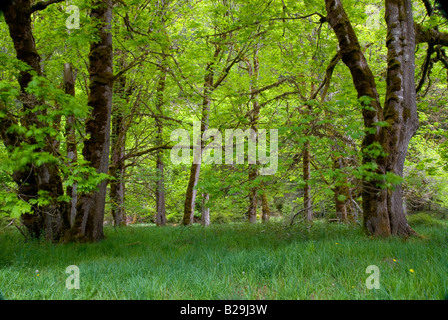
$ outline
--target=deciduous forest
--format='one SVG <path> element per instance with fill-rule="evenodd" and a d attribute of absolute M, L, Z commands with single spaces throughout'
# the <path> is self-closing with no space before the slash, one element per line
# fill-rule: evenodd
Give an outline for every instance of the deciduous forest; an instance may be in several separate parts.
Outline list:
<path fill-rule="evenodd" d="M 384 299 L 448 299 L 448 107 L 448 7 L 443 1 L 415 0 L 354 1 L 343 0 L 2 0 L 0 7 L 0 295 L 0 299 L 205 299 L 209 300 Z"/>

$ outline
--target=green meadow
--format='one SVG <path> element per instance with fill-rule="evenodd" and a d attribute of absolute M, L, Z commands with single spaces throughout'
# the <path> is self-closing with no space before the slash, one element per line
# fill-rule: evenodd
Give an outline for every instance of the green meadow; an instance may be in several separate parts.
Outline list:
<path fill-rule="evenodd" d="M 412 225 L 421 236 L 407 239 L 395 238 L 388 239 L 368 238 L 358 226 L 350 226 L 317 220 L 312 226 L 301 224 L 290 226 L 282 222 L 259 224 L 236 223 L 210 226 L 175 227 L 171 226 L 161 228 L 149 225 L 135 225 L 117 229 L 106 227 L 106 240 L 92 244 L 71 243 L 67 244 L 53 244 L 35 241 L 25 242 L 18 232 L 10 228 L 0 230 L 0 289 L 3 299 L 153 299 L 224 300 L 267 299 L 272 300 L 319 299 L 448 299 L 448 234 L 446 221 L 436 219 L 424 214 L 409 217 Z M 79 269 L 80 289 L 66 289 L 66 283 L 71 274 L 65 272 L 69 265 L 76 265 Z M 366 272 L 366 268 L 371 265 L 377 266 L 379 273 L 379 289 L 367 289 L 366 282 L 371 274 Z"/>

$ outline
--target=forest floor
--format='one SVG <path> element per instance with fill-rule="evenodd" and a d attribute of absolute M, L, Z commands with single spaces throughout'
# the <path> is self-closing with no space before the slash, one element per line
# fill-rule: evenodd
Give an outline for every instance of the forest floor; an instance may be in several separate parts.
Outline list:
<path fill-rule="evenodd" d="M 300 223 L 291 227 L 281 222 L 251 225 L 242 222 L 224 225 L 162 228 L 135 225 L 119 229 L 105 228 L 106 240 L 95 244 L 55 244 L 32 242 L 25 243 L 20 234 L 11 228 L 0 229 L 0 291 L 4 299 L 192 299 L 228 300 L 247 299 L 416 299 L 448 299 L 448 240 L 447 221 L 420 214 L 412 217 L 411 224 L 423 237 L 406 239 L 373 239 L 366 236 L 359 227 L 316 221 L 310 229 Z M 80 290 L 70 290 L 66 289 L 66 281 L 71 274 L 65 271 L 70 264 L 79 267 Z M 368 278 L 379 273 L 379 289 L 367 289 L 366 282 L 372 283 Z M 366 268 L 371 265 L 379 267 L 375 273 L 366 273 Z"/>

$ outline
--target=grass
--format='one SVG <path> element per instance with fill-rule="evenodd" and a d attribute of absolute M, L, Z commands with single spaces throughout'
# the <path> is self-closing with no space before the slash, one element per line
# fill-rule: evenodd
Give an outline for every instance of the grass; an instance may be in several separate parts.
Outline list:
<path fill-rule="evenodd" d="M 365 236 L 359 228 L 317 221 L 309 230 L 303 224 L 289 227 L 279 223 L 249 225 L 244 223 L 204 227 L 129 227 L 116 230 L 110 226 L 105 229 L 107 239 L 97 244 L 53 244 L 32 242 L 24 243 L 19 233 L 9 228 L 0 231 L 0 296 L 6 299 L 209 299 L 217 300 L 266 299 L 443 299 L 448 297 L 448 234 L 445 222 L 430 224 L 420 223 L 414 227 L 424 238 L 398 239 L 371 239 Z M 66 268 L 70 265 L 77 265 L 80 270 L 80 290 L 66 290 Z M 366 289 L 367 274 L 365 269 L 370 265 L 378 266 L 380 273 L 380 289 Z"/>

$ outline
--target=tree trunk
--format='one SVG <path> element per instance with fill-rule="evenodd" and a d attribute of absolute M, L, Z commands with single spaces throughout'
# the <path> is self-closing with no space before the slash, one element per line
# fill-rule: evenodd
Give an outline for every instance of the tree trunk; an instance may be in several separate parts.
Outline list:
<path fill-rule="evenodd" d="M 208 193 L 205 193 L 203 194 L 202 195 L 201 217 L 201 222 L 203 226 L 209 226 L 210 224 L 210 209 L 207 205 L 207 203 L 209 199 L 209 195 Z"/>
<path fill-rule="evenodd" d="M 336 215 L 340 222 L 346 223 L 348 222 L 347 209 L 347 201 L 345 200 L 341 200 L 339 196 L 345 196 L 344 192 L 340 186 L 336 186 L 334 191 L 335 201 Z"/>
<path fill-rule="evenodd" d="M 68 205 L 64 202 L 57 199 L 64 194 L 59 168 L 56 164 L 46 163 L 39 166 L 31 164 L 20 170 L 16 170 L 13 174 L 13 179 L 18 185 L 18 193 L 23 200 L 28 202 L 39 197 L 39 191 L 48 195 L 49 203 L 42 206 L 34 206 L 32 214 L 23 214 L 20 218 L 27 229 L 30 236 L 36 238 L 40 237 L 43 227 L 45 231 L 45 236 L 47 240 L 57 241 L 69 226 Z M 40 63 L 40 57 L 36 49 L 32 32 L 31 13 L 31 0 L 16 0 L 4 5 L 3 12 L 16 51 L 17 59 L 29 65 L 38 76 L 42 75 Z M 26 113 L 20 120 L 22 126 L 26 128 L 33 127 L 42 128 L 50 126 L 38 117 L 47 115 L 47 110 L 33 111 L 34 107 L 42 102 L 37 100 L 35 96 L 26 93 L 26 89 L 32 78 L 32 74 L 28 71 L 21 71 L 18 80 L 21 90 L 21 99 L 23 103 L 23 109 Z M 23 142 L 31 144 L 38 144 L 34 136 L 28 139 L 6 131 L 10 126 L 2 126 L 0 134 L 6 147 L 13 148 Z M 45 141 L 45 145 L 34 150 L 38 153 L 42 152 L 57 155 L 53 147 L 57 145 L 56 138 L 48 136 Z M 13 125 L 12 118 L 2 120 L 3 125 Z"/>
<path fill-rule="evenodd" d="M 112 37 L 110 25 L 112 17 L 112 5 L 110 0 L 95 1 L 90 16 L 95 20 L 99 20 L 100 24 L 98 32 L 99 41 L 91 44 L 89 59 L 89 69 L 90 79 L 88 105 L 92 108 L 91 115 L 86 123 L 86 137 L 82 153 L 86 161 L 99 173 L 107 173 L 109 161 L 110 133 L 110 126 L 113 82 L 113 59 Z M 106 178 L 98 186 L 97 190 L 79 196 L 75 224 L 72 229 L 72 236 L 83 241 L 98 241 L 104 238 L 103 224 L 107 183 Z"/>
<path fill-rule="evenodd" d="M 265 194 L 264 189 L 262 195 L 261 193 L 262 207 L 262 222 L 265 223 L 269 222 L 270 220 L 270 211 L 266 193 Z"/>
<path fill-rule="evenodd" d="M 194 160 L 191 167 L 189 182 L 187 188 L 183 219 L 182 224 L 184 225 L 188 225 L 192 224 L 194 219 L 195 203 L 197 191 L 195 187 L 198 183 L 202 159 L 202 151 L 205 146 L 205 142 L 202 138 L 203 133 L 208 129 L 209 118 L 211 102 L 211 93 L 213 92 L 214 64 L 213 62 L 207 64 L 204 80 L 204 92 L 203 96 L 202 107 L 201 130 L 198 137 L 192 137 L 198 140 L 194 143 L 197 147 L 193 150 L 194 154 Z M 215 58 L 219 53 L 219 46 L 215 51 Z"/>
<path fill-rule="evenodd" d="M 125 184 L 124 180 L 125 170 L 124 162 L 126 137 L 126 130 L 123 125 L 124 121 L 123 111 L 119 110 L 114 110 L 112 120 L 111 153 L 111 158 L 110 175 L 115 178 L 109 182 L 110 187 L 111 212 L 114 222 L 114 226 L 122 226 L 126 225 L 126 214 L 124 205 L 125 195 Z M 119 109 L 121 105 L 116 108 Z"/>
<path fill-rule="evenodd" d="M 306 141 L 303 148 L 303 179 L 305 184 L 303 190 L 304 212 L 305 218 L 307 222 L 313 222 L 312 199 L 310 193 L 310 187 L 309 183 L 310 177 L 310 165 L 311 161 L 310 154 L 310 145 L 309 141 Z"/>
<path fill-rule="evenodd" d="M 69 162 L 68 164 L 69 168 L 73 162 L 74 164 L 77 160 L 77 143 L 75 127 L 75 115 L 70 115 L 66 117 L 66 124 L 65 129 L 66 133 L 67 157 Z M 75 96 L 75 76 L 73 72 L 72 67 L 70 63 L 66 63 L 64 66 L 64 83 L 65 93 L 70 95 Z M 70 206 L 70 225 L 73 226 L 76 214 L 77 196 L 77 184 L 76 182 L 71 186 L 67 186 L 66 193 L 71 197 Z"/>
<path fill-rule="evenodd" d="M 204 83 L 202 106 L 201 125 L 201 131 L 197 135 L 193 134 L 193 138 L 195 147 L 193 151 L 194 157 L 190 172 L 190 176 L 186 192 L 186 197 L 182 222 L 183 225 L 189 225 L 193 223 L 196 195 L 197 193 L 196 188 L 199 178 L 202 159 L 202 152 L 205 147 L 205 142 L 202 137 L 204 133 L 208 128 L 211 102 L 212 101 L 211 96 L 215 89 L 225 80 L 228 75 L 230 70 L 235 64 L 239 60 L 240 54 L 234 59 L 230 59 L 233 49 L 228 51 L 229 55 L 227 61 L 228 62 L 217 78 L 216 82 L 214 82 L 215 72 L 216 65 L 220 62 L 222 58 L 221 54 L 224 48 L 219 44 L 215 44 L 214 56 L 210 62 L 208 62 L 205 70 Z M 228 35 L 222 35 L 220 39 L 225 39 Z M 229 12 L 225 12 L 225 16 L 229 16 Z M 226 48 L 230 49 L 226 44 Z"/>
<path fill-rule="evenodd" d="M 161 151 L 157 151 L 156 158 L 157 181 L 156 186 L 156 205 L 157 209 L 156 218 L 156 224 L 159 226 L 166 226 L 165 190 L 164 171 L 163 150 L 159 150 Z M 164 95 L 166 83 L 167 68 L 165 64 L 165 59 L 164 56 L 160 64 L 160 68 L 161 74 L 157 86 L 156 100 L 156 104 L 157 114 L 155 119 L 157 132 L 156 141 L 157 139 L 157 145 L 161 145 L 163 142 L 163 123 L 162 119 L 164 112 L 163 113 L 164 101 Z"/>
<path fill-rule="evenodd" d="M 162 152 L 157 152 L 157 156 L 156 163 L 158 177 L 156 187 L 156 205 L 157 209 L 156 220 L 156 224 L 159 226 L 165 226 L 167 222 L 166 216 L 165 199 L 165 194 L 164 171 L 164 167 L 163 156 Z"/>
<path fill-rule="evenodd" d="M 248 215 L 248 219 L 249 223 L 256 223 L 257 219 L 257 187 L 250 187 L 249 194 L 249 202 Z M 249 181 L 252 182 L 256 179 L 257 175 L 257 170 L 256 166 L 252 165 L 250 165 L 249 170 Z"/>
<path fill-rule="evenodd" d="M 387 90 L 384 112 L 381 107 L 373 75 L 361 50 L 357 37 L 343 8 L 340 0 L 326 0 L 327 19 L 337 36 L 343 62 L 349 67 L 359 99 L 364 96 L 371 98 L 369 103 L 364 103 L 363 115 L 366 134 L 363 143 L 363 163 L 375 162 L 377 168 L 375 173 L 383 176 L 387 173 L 393 173 L 402 176 L 403 165 L 409 141 L 419 125 L 416 111 L 414 77 L 414 54 L 415 40 L 411 5 L 410 0 L 386 0 L 386 20 L 388 31 L 386 43 L 388 50 Z M 402 193 L 400 184 L 393 189 L 381 187 L 384 183 L 384 178 L 380 178 L 363 181 L 363 225 L 368 234 L 380 236 L 401 235 L 407 236 L 414 233 L 407 223 L 402 206 Z M 381 146 L 388 156 L 375 156 L 367 151 L 376 144 Z M 389 126 L 385 127 L 377 123 L 388 121 Z"/>
<path fill-rule="evenodd" d="M 338 181 L 335 182 L 335 186 L 333 190 L 334 192 L 335 202 L 336 214 L 340 222 L 347 223 L 348 221 L 348 217 L 347 213 L 348 209 L 348 202 L 350 198 L 349 190 L 347 184 L 348 182 L 346 177 L 344 177 L 342 182 Z M 343 158 L 339 156 L 333 158 L 333 167 L 335 170 L 339 170 L 344 169 Z M 333 151 L 337 151 L 334 149 L 333 147 Z"/>
<path fill-rule="evenodd" d="M 112 114 L 111 157 L 111 164 L 109 170 L 109 174 L 115 179 L 109 180 L 110 190 L 109 194 L 111 203 L 111 215 L 112 215 L 115 227 L 126 225 L 126 213 L 124 205 L 125 197 L 125 183 L 124 179 L 125 173 L 125 153 L 127 130 L 127 126 L 125 123 L 124 109 L 129 100 L 130 90 L 126 91 L 126 79 L 125 75 L 121 75 L 115 82 L 117 95 L 120 97 L 119 102 L 112 105 Z M 126 68 L 125 60 L 126 56 L 123 53 L 119 60 L 120 69 Z M 125 101 L 124 105 L 120 101 Z"/>
<path fill-rule="evenodd" d="M 252 131 L 255 136 L 255 143 L 257 143 L 258 126 L 258 122 L 260 111 L 260 105 L 258 99 L 258 95 L 256 92 L 258 88 L 257 84 L 259 73 L 258 44 L 255 48 L 252 64 L 247 58 L 246 63 L 250 79 L 250 88 L 251 94 L 250 98 L 252 103 L 252 109 L 249 113 L 249 119 L 250 127 Z M 249 193 L 249 198 L 248 219 L 250 223 L 256 223 L 257 217 L 257 202 L 258 186 L 251 186 Z M 257 163 L 253 164 L 249 164 L 249 174 L 248 178 L 250 183 L 254 183 L 258 175 Z"/>
<path fill-rule="evenodd" d="M 386 160 L 386 170 L 402 177 L 404 164 L 410 140 L 418 130 L 418 118 L 416 104 L 415 80 L 414 76 L 415 64 L 415 34 L 411 0 L 386 0 L 386 21 L 388 30 L 386 44 L 388 49 L 387 90 L 384 108 L 384 118 L 391 126 L 386 127 L 388 140 L 383 142 L 383 147 L 388 153 Z M 404 213 L 402 188 L 401 184 L 395 186 L 393 190 L 388 190 L 387 209 L 389 213 L 391 230 L 392 235 L 401 235 L 408 236 L 415 233 L 408 224 Z"/>

